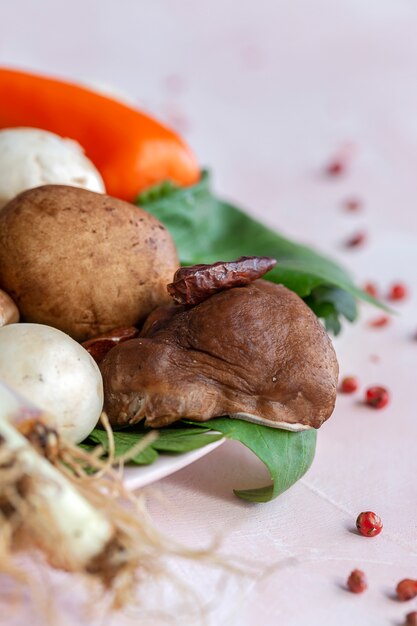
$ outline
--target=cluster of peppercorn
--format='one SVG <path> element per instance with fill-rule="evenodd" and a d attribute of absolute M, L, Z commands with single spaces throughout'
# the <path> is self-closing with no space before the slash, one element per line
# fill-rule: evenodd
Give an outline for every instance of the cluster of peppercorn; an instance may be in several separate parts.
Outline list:
<path fill-rule="evenodd" d="M 384 387 L 375 385 L 367 388 L 365 392 L 364 403 L 369 406 L 375 409 L 383 409 L 389 402 L 390 398 L 389 391 Z M 354 376 L 348 376 L 343 378 L 339 388 L 340 392 L 348 394 L 356 392 L 359 387 L 359 380 Z"/>
<path fill-rule="evenodd" d="M 362 289 L 374 298 L 381 300 L 385 299 L 390 302 L 398 302 L 404 300 L 408 297 L 408 288 L 401 282 L 396 282 L 390 285 L 385 293 L 381 292 L 374 282 L 367 282 Z M 352 159 L 352 146 L 344 146 L 336 156 L 329 161 L 325 169 L 326 175 L 330 177 L 339 177 L 346 173 Z M 346 248 L 354 248 L 361 247 L 367 242 L 368 238 L 367 232 L 363 230 L 358 230 L 347 238 L 344 243 Z M 363 203 L 360 198 L 354 196 L 346 198 L 343 202 L 343 208 L 350 213 L 357 213 L 363 209 Z M 369 322 L 369 327 L 374 328 L 381 328 L 387 326 L 391 320 L 390 316 L 385 314 L 377 317 Z"/>
<path fill-rule="evenodd" d="M 386 297 L 387 301 L 396 302 L 401 301 L 407 298 L 408 294 L 408 289 L 404 284 L 400 282 L 396 282 L 391 285 L 388 290 Z M 374 282 L 368 282 L 363 286 L 363 290 L 369 295 L 377 299 L 382 299 L 384 295 L 380 293 L 378 288 Z"/>
<path fill-rule="evenodd" d="M 367 282 L 362 289 L 373 298 L 396 303 L 405 300 L 408 296 L 408 288 L 401 282 L 397 282 L 390 285 L 385 293 L 381 292 L 374 282 Z M 366 537 L 375 537 L 382 531 L 383 525 L 380 517 L 371 511 L 361 512 L 356 521 L 357 532 Z M 389 403 L 390 397 L 388 390 L 381 386 L 372 386 L 365 390 L 364 404 L 376 409 L 382 409 Z M 351 155 L 348 150 L 344 150 L 329 162 L 325 171 L 328 176 L 335 177 L 343 175 L 348 168 Z M 417 596 L 417 579 L 402 579 L 396 587 L 396 595 L 399 601 L 409 601 Z M 350 574 L 347 580 L 347 589 L 353 593 L 359 594 L 364 592 L 368 587 L 366 575 L 362 570 L 354 569 Z M 355 393 L 359 388 L 358 378 L 354 376 L 346 376 L 340 383 L 339 391 L 348 394 Z M 345 242 L 345 246 L 349 248 L 361 247 L 368 239 L 366 231 L 360 230 L 349 237 Z M 344 210 L 351 212 L 359 212 L 363 207 L 362 201 L 356 197 L 349 197 L 343 203 Z M 368 322 L 368 326 L 372 328 L 382 328 L 387 326 L 391 320 L 390 315 L 383 314 Z M 417 611 L 411 611 L 406 616 L 405 626 L 417 626 Z"/>
<path fill-rule="evenodd" d="M 402 283 L 398 282 L 392 284 L 388 289 L 385 299 L 390 302 L 398 303 L 408 297 L 408 288 Z M 386 314 L 382 314 L 372 319 L 367 323 L 370 328 L 383 328 L 390 324 L 392 317 Z M 362 289 L 372 297 L 380 300 L 384 299 L 384 295 L 379 290 L 375 283 L 371 282 L 367 282 Z"/>
<path fill-rule="evenodd" d="M 367 511 L 359 514 L 356 523 L 357 530 L 362 536 L 369 537 L 374 537 L 381 533 L 383 526 L 381 518 L 373 512 Z M 350 574 L 347 580 L 347 589 L 353 593 L 360 594 L 367 590 L 368 586 L 367 578 L 363 570 L 355 569 Z M 403 579 L 398 584 L 396 588 L 396 595 L 399 601 L 409 601 L 417 596 L 417 580 L 413 579 Z M 406 615 L 406 626 L 417 626 L 417 611 L 412 611 Z"/>
<path fill-rule="evenodd" d="M 408 601 L 417 596 L 417 580 L 411 579 L 403 579 L 398 584 L 396 588 L 396 595 L 399 601 Z M 361 570 L 355 569 L 350 574 L 347 580 L 347 588 L 353 593 L 359 594 L 364 592 L 368 587 L 367 579 L 365 573 Z M 405 626 L 417 626 L 417 611 L 407 612 Z"/>

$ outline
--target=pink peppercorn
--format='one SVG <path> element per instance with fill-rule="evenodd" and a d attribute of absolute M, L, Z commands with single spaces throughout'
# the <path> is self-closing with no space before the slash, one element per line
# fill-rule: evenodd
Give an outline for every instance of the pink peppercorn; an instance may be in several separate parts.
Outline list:
<path fill-rule="evenodd" d="M 363 291 L 364 291 L 369 295 L 375 298 L 379 297 L 378 296 L 378 289 L 375 283 L 369 282 L 363 286 Z"/>
<path fill-rule="evenodd" d="M 359 384 L 357 378 L 353 376 L 349 376 L 342 379 L 339 389 L 342 393 L 351 393 L 355 392 L 358 388 Z"/>
<path fill-rule="evenodd" d="M 405 626 L 417 626 L 417 611 L 412 611 L 406 615 L 406 621 Z"/>
<path fill-rule="evenodd" d="M 368 326 L 372 328 L 381 328 L 386 326 L 390 324 L 391 318 L 387 315 L 382 315 L 375 318 L 368 323 Z"/>
<path fill-rule="evenodd" d="M 365 403 L 369 406 L 376 409 L 382 409 L 388 404 L 389 400 L 389 393 L 387 389 L 381 386 L 372 386 L 366 390 Z"/>
<path fill-rule="evenodd" d="M 392 301 L 398 301 L 402 300 L 406 298 L 408 294 L 408 291 L 406 287 L 403 283 L 394 283 L 390 288 L 388 295 L 388 299 Z"/>
<path fill-rule="evenodd" d="M 328 164 L 326 168 L 326 173 L 330 176 L 338 176 L 344 173 L 346 168 L 346 164 L 345 161 L 340 158 L 333 158 Z"/>
<path fill-rule="evenodd" d="M 359 210 L 362 208 L 362 204 L 360 200 L 358 198 L 350 197 L 352 198 L 347 198 L 344 202 L 344 207 L 347 211 L 354 212 Z"/>
<path fill-rule="evenodd" d="M 366 233 L 362 231 L 359 231 L 353 235 L 348 239 L 346 240 L 345 245 L 345 246 L 350 248 L 354 247 L 358 247 L 364 244 L 366 240 Z"/>
<path fill-rule="evenodd" d="M 379 534 L 383 530 L 383 525 L 380 517 L 373 512 L 367 511 L 359 514 L 359 515 L 356 521 L 356 526 L 358 531 L 362 536 L 369 537 L 373 537 Z"/>
<path fill-rule="evenodd" d="M 353 593 L 363 593 L 368 587 L 367 580 L 364 572 L 358 569 L 352 571 L 347 580 L 347 586 L 349 590 Z"/>
<path fill-rule="evenodd" d="M 411 579 L 402 579 L 398 584 L 396 588 L 397 595 L 400 601 L 407 601 L 417 596 L 417 580 Z"/>

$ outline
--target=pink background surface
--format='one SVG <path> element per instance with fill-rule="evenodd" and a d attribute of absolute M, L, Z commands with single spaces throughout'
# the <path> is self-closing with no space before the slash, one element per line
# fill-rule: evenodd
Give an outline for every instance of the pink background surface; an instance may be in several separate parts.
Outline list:
<path fill-rule="evenodd" d="M 411 0 L 278 0 L 193 2 L 189 0 L 134 0 L 4 1 L 0 3 L 0 62 L 115 87 L 185 134 L 201 161 L 214 169 L 217 189 L 275 227 L 330 254 L 350 268 L 359 283 L 374 279 L 385 293 L 390 283 L 400 278 L 410 287 L 411 297 L 398 307 L 400 313 L 386 329 L 370 329 L 367 322 L 379 313 L 362 305 L 360 321 L 335 341 L 342 374 L 356 374 L 361 380 L 360 395 L 339 397 L 333 418 L 319 431 L 317 456 L 311 470 L 297 485 L 272 503 L 254 506 L 235 499 L 231 489 L 263 484 L 266 477 L 263 467 L 240 445 L 228 442 L 200 461 L 157 483 L 148 498 L 155 522 L 174 538 L 195 545 L 206 545 L 215 534 L 223 536 L 223 552 L 282 566 L 261 581 L 232 577 L 225 582 L 219 572 L 181 562 L 172 563 L 173 570 L 193 587 L 198 597 L 208 605 L 208 625 L 374 626 L 403 624 L 405 612 L 417 609 L 416 600 L 403 605 L 390 597 L 399 579 L 417 576 L 417 430 L 416 407 L 417 368 L 416 315 L 417 283 L 417 5 Z M 57 574 L 43 587 L 58 600 L 57 625 L 80 623 L 122 625 L 135 622 L 126 612 L 107 619 L 86 617 L 79 608 L 83 587 Z M 373 509 L 384 519 L 384 533 L 374 539 L 361 538 L 352 531 L 358 512 Z M 174 609 L 170 590 L 150 585 L 146 595 L 150 606 L 165 606 L 175 624 L 195 624 L 197 620 Z M 323 166 L 346 143 L 353 144 L 353 158 L 345 177 L 330 180 L 323 175 Z M 387 385 L 393 400 L 383 412 L 367 409 L 359 403 L 364 388 L 371 384 Z M 369 591 L 358 597 L 343 588 L 348 574 L 356 566 L 367 571 Z M 5 604 L 0 619 L 4 624 L 41 624 L 32 609 L 9 613 Z M 347 250 L 342 241 L 360 228 L 368 232 L 368 241 L 361 249 Z M 364 209 L 356 214 L 344 212 L 341 204 L 348 195 L 361 198 Z M 150 616 L 139 623 L 164 624 L 162 617 Z"/>

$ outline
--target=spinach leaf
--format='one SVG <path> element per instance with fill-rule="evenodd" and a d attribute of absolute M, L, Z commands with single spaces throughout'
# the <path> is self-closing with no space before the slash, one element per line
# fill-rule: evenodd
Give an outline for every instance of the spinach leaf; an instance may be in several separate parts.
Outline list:
<path fill-rule="evenodd" d="M 381 306 L 377 301 L 354 285 L 348 273 L 332 260 L 321 255 L 312 249 L 289 240 L 260 223 L 238 208 L 217 198 L 212 192 L 209 174 L 204 173 L 200 182 L 191 188 L 179 188 L 172 184 L 164 183 L 141 194 L 136 202 L 159 219 L 169 230 L 175 241 L 183 266 L 199 263 L 210 263 L 220 260 L 231 260 L 243 255 L 267 255 L 277 259 L 279 264 L 266 276 L 269 280 L 283 284 L 306 300 L 307 304 L 325 321 L 329 329 L 336 333 L 340 331 L 340 316 L 346 317 L 351 322 L 357 317 L 356 297 Z"/>
<path fill-rule="evenodd" d="M 325 320 L 326 329 L 336 335 L 340 332 L 341 326 L 339 316 L 343 315 L 347 319 L 352 322 L 356 319 L 356 308 L 354 300 L 351 298 L 349 293 L 338 287 L 321 286 L 313 290 L 310 295 L 304 298 L 305 301 L 315 313 L 319 317 Z"/>
<path fill-rule="evenodd" d="M 215 418 L 203 423 L 185 421 L 177 427 L 162 428 L 158 431 L 159 437 L 129 462 L 138 465 L 151 464 L 157 459 L 160 453 L 182 453 L 197 449 L 224 437 L 239 441 L 255 453 L 267 468 L 273 484 L 261 488 L 233 491 L 238 497 L 254 502 L 266 502 L 276 497 L 293 485 L 309 469 L 314 457 L 316 441 L 316 430 L 311 430 L 294 433 L 259 425 L 236 419 L 225 418 Z M 142 426 L 138 425 L 122 431 L 114 431 L 116 457 L 126 453 L 150 431 Z M 89 451 L 100 443 L 108 453 L 108 441 L 106 432 L 96 428 L 81 445 Z"/>
<path fill-rule="evenodd" d="M 146 432 L 137 432 L 130 430 L 114 431 L 115 455 L 118 456 L 125 454 L 139 441 L 145 436 Z M 106 454 L 109 449 L 107 433 L 103 430 L 95 428 L 81 446 L 85 449 L 93 450 L 100 443 L 103 447 Z M 141 465 L 151 464 L 158 458 L 158 454 L 151 444 L 130 460 L 131 463 Z"/>
<path fill-rule="evenodd" d="M 160 429 L 158 438 L 129 461 L 137 465 L 151 464 L 158 458 L 159 452 L 175 454 L 195 450 L 223 438 L 218 433 L 202 431 L 192 427 L 178 428 L 177 427 Z M 150 431 L 141 425 L 137 425 L 128 429 L 119 431 L 114 431 L 115 452 L 116 456 L 123 455 L 134 446 Z M 82 445 L 83 449 L 92 450 L 96 445 L 101 444 L 106 452 L 108 452 L 108 438 L 106 432 L 96 427 Z"/>
<path fill-rule="evenodd" d="M 311 465 L 314 458 L 316 443 L 316 430 L 309 430 L 298 432 L 291 432 L 255 424 L 240 420 L 226 417 L 212 419 L 208 422 L 195 424 L 199 427 L 210 428 L 219 431 L 227 438 L 239 441 L 251 450 L 266 465 L 273 484 L 264 487 L 244 490 L 234 490 L 235 495 L 243 499 L 254 502 L 266 502 L 278 496 L 300 479 L 307 471 Z"/>

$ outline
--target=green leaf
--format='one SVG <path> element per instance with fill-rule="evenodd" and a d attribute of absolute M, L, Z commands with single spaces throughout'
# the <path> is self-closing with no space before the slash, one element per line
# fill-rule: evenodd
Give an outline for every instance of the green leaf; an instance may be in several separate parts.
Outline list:
<path fill-rule="evenodd" d="M 161 452 L 177 453 L 181 453 L 194 450 L 219 440 L 223 438 L 222 435 L 212 432 L 203 432 L 190 428 L 179 428 L 175 429 L 165 428 L 159 430 L 159 438 L 152 444 L 153 448 Z"/>
<path fill-rule="evenodd" d="M 342 315 L 350 321 L 354 321 L 356 316 L 356 308 L 348 293 L 341 288 L 335 287 L 322 286 L 315 289 L 305 300 L 313 309 L 316 308 L 318 310 L 322 309 L 330 312 L 330 308 L 333 313 Z"/>
<path fill-rule="evenodd" d="M 308 430 L 296 433 L 251 423 L 241 420 L 224 417 L 215 418 L 203 423 L 186 420 L 177 426 L 159 429 L 159 438 L 132 459 L 130 463 L 141 465 L 153 463 L 160 454 L 184 453 L 207 445 L 224 437 L 240 442 L 254 452 L 267 468 L 272 481 L 271 485 L 259 488 L 233 491 L 240 498 L 254 502 L 266 502 L 278 496 L 290 487 L 305 474 L 313 461 L 316 443 L 316 430 Z M 113 431 L 116 456 L 124 454 L 132 449 L 150 430 L 140 424 L 125 430 Z M 96 428 L 81 445 L 85 449 L 90 450 L 100 443 L 108 453 L 108 440 L 106 432 Z"/>
<path fill-rule="evenodd" d="M 255 424 L 240 420 L 226 417 L 212 419 L 204 423 L 195 424 L 203 428 L 212 428 L 220 432 L 227 438 L 239 441 L 251 450 L 266 465 L 273 484 L 260 488 L 233 491 L 240 498 L 254 502 L 266 502 L 278 496 L 290 487 L 304 475 L 311 465 L 314 458 L 316 443 L 316 430 L 307 430 L 299 432 L 291 432 Z"/>
<path fill-rule="evenodd" d="M 145 436 L 146 432 L 137 432 L 128 430 L 114 432 L 115 455 L 120 456 L 131 450 L 134 445 Z M 95 428 L 89 436 L 83 443 L 83 447 L 89 446 L 91 450 L 98 444 L 102 445 L 106 453 L 109 449 L 107 433 L 103 430 Z M 151 444 L 129 461 L 134 464 L 142 465 L 151 464 L 158 458 L 158 454 Z"/>
<path fill-rule="evenodd" d="M 197 449 L 214 442 L 223 437 L 217 433 L 207 433 L 193 427 L 179 428 L 165 428 L 160 430 L 158 438 L 142 451 L 132 458 L 130 462 L 138 465 L 151 464 L 158 458 L 159 452 L 175 454 L 188 452 Z M 140 425 L 128 429 L 119 431 L 114 431 L 115 452 L 116 456 L 121 456 L 133 448 L 150 430 Z M 93 449 L 97 444 L 101 444 L 107 454 L 109 448 L 108 443 L 108 438 L 106 432 L 96 427 L 82 445 L 84 449 Z"/>
<path fill-rule="evenodd" d="M 315 313 L 319 317 L 324 318 L 327 331 L 337 334 L 341 331 L 340 316 L 343 316 L 350 321 L 354 321 L 356 317 L 356 307 L 355 302 L 352 298 L 349 293 L 337 287 L 320 286 L 313 290 L 310 295 L 304 298 L 305 301 Z"/>
<path fill-rule="evenodd" d="M 178 248 L 182 265 L 210 263 L 220 260 L 231 260 L 243 255 L 267 255 L 277 259 L 279 264 L 265 277 L 271 281 L 283 284 L 305 299 L 318 315 L 329 321 L 329 326 L 335 330 L 340 326 L 339 317 L 343 316 L 352 321 L 356 318 L 357 312 L 355 299 L 359 298 L 380 306 L 384 306 L 354 285 L 348 273 L 332 260 L 321 255 L 312 249 L 289 240 L 251 217 L 230 203 L 219 200 L 212 194 L 209 175 L 204 173 L 200 182 L 193 187 L 181 189 L 171 185 L 151 189 L 138 197 L 137 203 L 158 218 L 170 231 Z M 324 308 L 323 293 L 329 306 Z"/>

